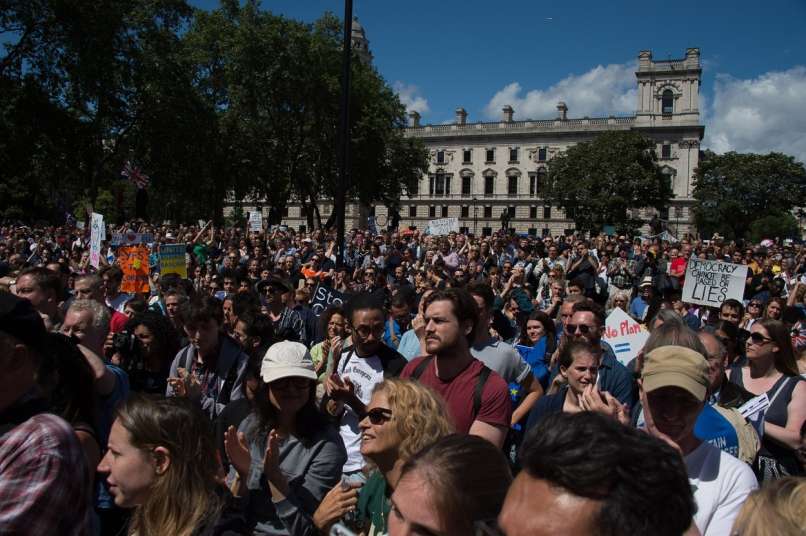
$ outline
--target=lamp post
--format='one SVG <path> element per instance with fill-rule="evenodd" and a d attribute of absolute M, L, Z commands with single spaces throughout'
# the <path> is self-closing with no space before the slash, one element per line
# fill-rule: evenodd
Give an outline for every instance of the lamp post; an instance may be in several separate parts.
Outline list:
<path fill-rule="evenodd" d="M 349 119 L 351 62 L 352 8 L 352 0 L 345 0 L 345 6 L 343 36 L 341 95 L 341 105 L 339 121 L 339 152 L 338 156 L 339 166 L 339 187 L 336 192 L 334 203 L 337 214 L 337 259 L 336 264 L 338 268 L 344 266 L 345 235 L 346 191 L 349 185 L 350 143 Z"/>
<path fill-rule="evenodd" d="M 477 197 L 473 196 L 473 211 L 474 217 L 473 215 L 474 221 L 474 237 L 477 233 Z"/>

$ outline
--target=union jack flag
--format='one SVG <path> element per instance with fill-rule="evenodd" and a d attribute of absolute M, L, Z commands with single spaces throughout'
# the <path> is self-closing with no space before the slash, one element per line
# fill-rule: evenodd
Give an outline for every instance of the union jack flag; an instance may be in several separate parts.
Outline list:
<path fill-rule="evenodd" d="M 139 167 L 130 161 L 126 161 L 120 175 L 125 177 L 135 185 L 139 189 L 144 189 L 149 185 L 150 177 L 144 173 Z"/>

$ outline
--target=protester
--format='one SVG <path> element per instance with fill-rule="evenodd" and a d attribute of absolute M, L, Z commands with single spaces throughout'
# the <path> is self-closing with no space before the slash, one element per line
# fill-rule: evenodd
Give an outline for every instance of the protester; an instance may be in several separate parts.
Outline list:
<path fill-rule="evenodd" d="M 789 331 L 779 320 L 763 319 L 753 323 L 746 347 L 747 361 L 745 365 L 732 367 L 729 378 L 733 382 L 755 395 L 766 393 L 770 403 L 764 414 L 762 443 L 757 462 L 754 467 L 760 482 L 791 475 L 798 476 L 803 474 L 795 457 L 795 451 L 800 443 L 800 430 L 806 418 L 806 382 L 802 381 L 793 353 Z"/>
<path fill-rule="evenodd" d="M 593 534 L 605 536 L 634 535 L 681 536 L 691 527 L 696 509 L 685 466 L 678 452 L 663 441 L 592 412 L 556 413 L 547 417 L 527 433 L 519 453 L 519 459 L 523 469 L 512 484 L 498 519 L 504 536 L 534 536 L 562 534 Z"/>
<path fill-rule="evenodd" d="M 512 478 L 506 459 L 496 447 L 487 441 L 473 436 L 453 434 L 445 437 L 416 454 L 404 464 L 397 485 L 391 498 L 391 511 L 388 523 L 390 536 L 400 536 L 414 534 L 438 534 L 448 536 L 464 536 L 470 534 L 490 534 L 494 527 Z"/>
<path fill-rule="evenodd" d="M 300 342 L 282 341 L 271 346 L 263 359 L 260 372 L 262 381 L 255 395 L 255 410 L 237 428 L 230 426 L 225 435 L 225 448 L 231 467 L 228 479 L 235 495 L 243 504 L 248 524 L 256 535 L 297 535 L 312 530 L 314 513 L 326 493 L 338 480 L 346 459 L 346 452 L 336 430 L 327 424 L 315 406 L 315 386 L 317 378 L 309 352 Z"/>
<path fill-rule="evenodd" d="M 760 489 L 752 493 L 744 504 L 733 526 L 731 533 L 743 536 L 798 536 L 806 534 L 806 482 L 803 478 L 785 477 L 767 483 Z"/>
<path fill-rule="evenodd" d="M 105 475 L 116 504 L 123 508 L 133 508 L 127 534 L 168 534 L 182 536 L 201 536 L 247 534 L 245 521 L 219 483 L 218 474 L 219 469 L 213 441 L 205 415 L 194 405 L 186 400 L 134 395 L 117 410 L 109 441 L 109 449 L 97 468 Z"/>
<path fill-rule="evenodd" d="M 410 362 L 403 371 L 402 378 L 410 377 L 437 391 L 444 398 L 455 428 L 458 432 L 481 436 L 499 447 L 503 446 L 511 421 L 511 406 L 506 382 L 496 373 L 472 356 L 470 349 L 478 323 L 478 309 L 475 301 L 469 293 L 461 289 L 447 289 L 432 293 L 425 302 L 425 344 L 428 355 L 419 357 Z"/>

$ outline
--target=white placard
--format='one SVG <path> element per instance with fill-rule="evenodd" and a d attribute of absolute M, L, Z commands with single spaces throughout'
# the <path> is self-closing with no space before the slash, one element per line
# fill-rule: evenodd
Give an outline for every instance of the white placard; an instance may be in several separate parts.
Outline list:
<path fill-rule="evenodd" d="M 103 216 L 100 214 L 92 213 L 91 218 L 91 229 L 90 252 L 90 264 L 97 269 L 100 265 L 100 255 L 103 226 Z"/>
<path fill-rule="evenodd" d="M 716 261 L 691 258 L 688 262 L 682 294 L 682 301 L 707 306 L 718 307 L 727 299 L 731 298 L 742 301 L 744 292 L 748 267 L 744 265 Z"/>
<path fill-rule="evenodd" d="M 615 308 L 606 319 L 605 330 L 602 337 L 613 349 L 616 357 L 618 361 L 625 365 L 635 358 L 642 349 L 649 336 L 647 329 L 620 308 Z"/>
<path fill-rule="evenodd" d="M 249 213 L 249 230 L 252 232 L 261 232 L 263 229 L 262 211 L 253 211 Z"/>
<path fill-rule="evenodd" d="M 453 217 L 451 218 L 446 218 L 431 220 L 429 221 L 428 230 L 428 234 L 437 236 L 442 235 L 446 235 L 452 232 L 459 232 L 459 223 L 457 218 Z"/>

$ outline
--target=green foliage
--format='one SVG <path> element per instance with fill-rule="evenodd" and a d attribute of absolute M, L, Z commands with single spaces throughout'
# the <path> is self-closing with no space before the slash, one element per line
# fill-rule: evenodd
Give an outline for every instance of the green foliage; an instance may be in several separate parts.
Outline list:
<path fill-rule="evenodd" d="M 609 224 L 613 225 L 620 231 L 635 228 L 639 223 L 628 217 L 628 209 L 635 207 L 654 207 L 659 209 L 668 203 L 672 193 L 668 178 L 660 171 L 654 151 L 655 143 L 636 132 L 606 132 L 589 141 L 571 147 L 551 161 L 549 179 L 543 194 L 545 199 L 571 213 L 578 229 L 588 231 L 596 231 Z"/>
<path fill-rule="evenodd" d="M 761 219 L 771 221 L 806 203 L 806 171 L 802 163 L 795 161 L 793 157 L 779 153 L 759 154 L 730 152 L 720 155 L 706 150 L 701 157 L 699 166 L 695 173 L 694 196 L 697 201 L 695 208 L 695 221 L 705 234 L 717 232 L 730 239 L 746 238 L 754 221 Z"/>
<path fill-rule="evenodd" d="M 309 206 L 338 191 L 336 155 L 340 89 L 341 23 L 330 13 L 310 25 L 261 11 L 256 1 L 224 1 L 216 11 L 193 10 L 185 0 L 138 0 L 94 3 L 77 0 L 8 0 L 0 5 L 0 33 L 13 39 L 0 56 L 0 217 L 29 218 L 34 213 L 63 219 L 64 207 L 84 206 L 84 199 L 107 205 L 106 221 L 134 215 L 134 188 L 119 177 L 125 161 L 132 159 L 151 177 L 149 210 L 151 218 L 191 221 L 212 216 L 220 220 L 226 196 L 262 198 L 280 210 L 292 197 Z M 411 187 L 428 166 L 423 143 L 404 138 L 405 110 L 394 93 L 374 69 L 354 59 L 351 110 L 353 162 L 348 194 L 363 201 L 396 204 L 402 191 Z"/>
<path fill-rule="evenodd" d="M 778 238 L 782 239 L 787 238 L 800 238 L 800 228 L 797 219 L 790 213 L 774 213 L 768 215 L 753 222 L 750 226 L 750 238 L 752 242 L 757 243 L 764 239 L 769 238 L 773 239 Z"/>

